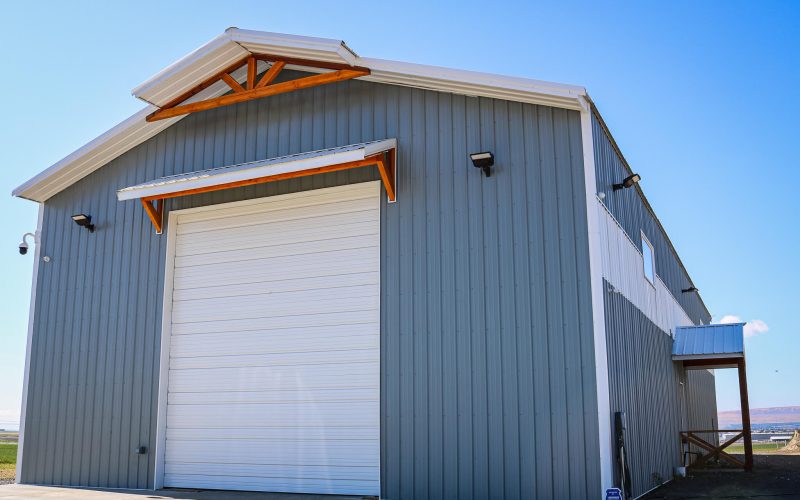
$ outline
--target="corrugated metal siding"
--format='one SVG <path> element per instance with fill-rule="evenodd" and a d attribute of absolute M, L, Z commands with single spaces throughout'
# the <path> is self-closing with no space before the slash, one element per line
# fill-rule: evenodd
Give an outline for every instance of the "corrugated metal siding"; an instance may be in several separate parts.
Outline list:
<path fill-rule="evenodd" d="M 714 373 L 704 369 L 699 370 L 686 370 L 687 384 L 686 392 L 688 415 L 688 425 L 686 430 L 718 429 L 715 382 Z M 719 435 L 700 435 L 709 442 L 717 442 Z"/>
<path fill-rule="evenodd" d="M 612 412 L 625 411 L 628 425 L 627 435 L 628 461 L 631 471 L 634 497 L 640 495 L 672 477 L 673 467 L 682 464 L 682 453 L 679 441 L 679 432 L 693 425 L 707 426 L 716 415 L 716 406 L 713 374 L 706 371 L 690 371 L 688 376 L 679 363 L 674 363 L 671 358 L 673 340 L 667 333 L 660 329 L 621 294 L 605 292 L 606 331 L 609 360 L 609 380 Z"/>
<path fill-rule="evenodd" d="M 676 301 L 664 282 L 656 274 L 654 283 L 650 283 L 644 275 L 643 258 L 640 247 L 635 245 L 603 204 L 595 200 L 598 213 L 601 254 L 602 258 L 603 276 L 614 288 L 631 302 L 662 330 L 672 334 L 677 326 L 684 326 L 693 324 L 681 305 Z"/>
<path fill-rule="evenodd" d="M 585 201 L 579 114 L 571 111 L 356 81 L 349 81 L 191 115 L 46 202 L 43 253 L 54 259 L 40 269 L 22 482 L 143 488 L 153 486 L 154 455 L 134 456 L 134 445 L 154 446 L 165 237 L 155 235 L 139 203 L 115 200 L 115 190 L 165 175 L 390 137 L 398 138 L 398 203 L 382 205 L 381 494 L 388 498 L 557 498 L 594 496 L 599 488 L 597 413 Z M 378 179 L 375 169 L 360 169 L 169 200 L 168 210 Z M 492 150 L 498 160 L 492 178 L 485 178 L 467 161 L 468 152 Z M 92 214 L 99 230 L 93 235 L 74 226 L 68 216 L 81 212 Z"/>
<path fill-rule="evenodd" d="M 606 196 L 603 202 L 631 239 L 640 247 L 642 231 L 653 245 L 655 253 L 655 271 L 695 324 L 710 323 L 711 317 L 696 293 L 682 293 L 681 290 L 690 287 L 689 279 L 669 245 L 667 238 L 635 189 L 623 189 L 613 192 L 612 185 L 620 181 L 629 174 L 594 113 L 592 117 L 595 155 L 597 192 L 604 192 Z"/>

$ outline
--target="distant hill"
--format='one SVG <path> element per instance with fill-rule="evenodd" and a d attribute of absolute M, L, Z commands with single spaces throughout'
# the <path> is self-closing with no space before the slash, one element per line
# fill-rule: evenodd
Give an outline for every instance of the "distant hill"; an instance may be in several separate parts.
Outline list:
<path fill-rule="evenodd" d="M 750 412 L 752 424 L 788 423 L 800 422 L 800 406 L 786 406 L 787 407 L 751 408 Z M 718 411 L 718 421 L 720 427 L 741 424 L 741 415 L 739 410 Z"/>

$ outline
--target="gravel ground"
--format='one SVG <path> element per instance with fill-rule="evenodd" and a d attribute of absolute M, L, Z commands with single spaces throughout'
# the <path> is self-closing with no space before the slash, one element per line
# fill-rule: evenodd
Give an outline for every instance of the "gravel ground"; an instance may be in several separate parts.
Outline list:
<path fill-rule="evenodd" d="M 800 455 L 755 455 L 753 472 L 745 472 L 740 470 L 722 471 L 690 471 L 687 478 L 675 480 L 643 497 L 648 500 L 675 499 L 743 499 L 747 498 L 768 499 L 800 499 Z M 743 456 L 738 457 L 743 460 Z"/>

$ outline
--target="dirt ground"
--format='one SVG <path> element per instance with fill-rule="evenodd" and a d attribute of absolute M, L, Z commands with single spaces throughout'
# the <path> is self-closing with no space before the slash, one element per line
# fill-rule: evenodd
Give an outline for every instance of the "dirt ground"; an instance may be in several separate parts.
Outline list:
<path fill-rule="evenodd" d="M 648 500 L 673 499 L 741 499 L 749 498 L 766 499 L 800 499 L 800 455 L 791 455 L 772 454 L 768 455 L 754 455 L 754 467 L 752 473 L 739 470 L 723 471 L 690 471 L 687 478 L 677 479 L 643 497 Z M 744 456 L 738 456 L 742 461 Z"/>

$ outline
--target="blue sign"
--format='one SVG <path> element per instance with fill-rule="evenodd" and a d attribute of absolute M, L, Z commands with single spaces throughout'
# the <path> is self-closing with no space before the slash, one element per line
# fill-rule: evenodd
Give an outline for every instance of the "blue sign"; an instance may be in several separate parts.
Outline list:
<path fill-rule="evenodd" d="M 620 489 L 618 488 L 610 488 L 606 490 L 606 494 L 605 499 L 608 500 L 622 500 L 622 493 Z"/>

